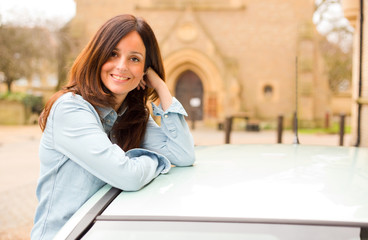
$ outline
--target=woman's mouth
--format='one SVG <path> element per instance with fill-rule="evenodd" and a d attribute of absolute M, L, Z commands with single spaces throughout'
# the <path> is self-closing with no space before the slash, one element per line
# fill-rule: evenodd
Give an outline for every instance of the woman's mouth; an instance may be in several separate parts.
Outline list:
<path fill-rule="evenodd" d="M 111 77 L 116 80 L 119 81 L 126 81 L 130 79 L 129 77 L 119 76 L 120 75 L 111 74 Z"/>

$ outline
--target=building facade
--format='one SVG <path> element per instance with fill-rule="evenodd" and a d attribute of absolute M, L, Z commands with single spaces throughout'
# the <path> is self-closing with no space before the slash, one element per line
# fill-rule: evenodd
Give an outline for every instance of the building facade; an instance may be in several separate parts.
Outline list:
<path fill-rule="evenodd" d="M 284 115 L 285 125 L 290 125 L 298 101 L 298 112 L 301 126 L 319 126 L 323 124 L 326 113 L 330 112 L 330 95 L 327 78 L 324 72 L 323 63 L 318 50 L 318 35 L 312 20 L 314 9 L 314 0 L 269 0 L 265 1 L 251 0 L 111 0 L 76 0 L 77 9 L 75 18 L 71 21 L 71 29 L 87 42 L 101 25 L 108 19 L 118 14 L 127 13 L 143 17 L 152 27 L 158 40 L 164 60 L 167 82 L 170 90 L 183 104 L 190 115 L 189 119 L 203 120 L 207 124 L 213 125 L 222 121 L 228 116 L 238 115 L 247 116 L 271 124 L 275 123 L 279 115 Z"/>
<path fill-rule="evenodd" d="M 350 22 L 350 23 L 355 29 L 354 33 L 353 56 L 353 72 L 352 77 L 353 83 L 352 96 L 353 100 L 352 109 L 352 133 L 353 145 L 365 147 L 368 147 L 368 73 L 368 22 L 367 18 L 368 14 L 368 1 L 360 0 L 343 0 L 342 2 L 345 16 Z"/>

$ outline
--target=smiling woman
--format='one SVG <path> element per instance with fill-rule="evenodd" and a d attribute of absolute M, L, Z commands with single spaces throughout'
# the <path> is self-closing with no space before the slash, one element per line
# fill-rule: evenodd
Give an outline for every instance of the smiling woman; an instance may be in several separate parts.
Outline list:
<path fill-rule="evenodd" d="M 138 32 L 132 31 L 123 38 L 120 41 L 112 52 L 110 58 L 102 65 L 101 72 L 101 78 L 103 83 L 113 94 L 117 102 L 114 108 L 117 111 L 129 92 L 136 88 L 143 77 L 146 51 L 144 44 Z"/>
<path fill-rule="evenodd" d="M 39 203 L 36 213 L 34 227 L 32 231 L 32 239 L 51 239 L 63 225 L 85 201 L 103 186 L 107 184 L 126 191 L 135 191 L 139 190 L 159 175 L 169 172 L 171 165 L 182 166 L 192 165 L 194 161 L 194 146 L 192 137 L 184 117 L 186 113 L 183 107 L 171 94 L 164 81 L 165 77 L 163 63 L 157 41 L 152 30 L 145 20 L 129 15 L 119 15 L 109 20 L 100 28 L 75 61 L 70 71 L 69 81 L 65 87 L 51 97 L 40 117 L 39 122 L 43 135 L 39 149 L 41 168 L 37 191 Z M 151 116 L 147 107 L 148 100 L 155 100 L 160 99 L 160 106 L 152 105 L 154 115 L 161 116 L 161 126 L 158 126 Z"/>

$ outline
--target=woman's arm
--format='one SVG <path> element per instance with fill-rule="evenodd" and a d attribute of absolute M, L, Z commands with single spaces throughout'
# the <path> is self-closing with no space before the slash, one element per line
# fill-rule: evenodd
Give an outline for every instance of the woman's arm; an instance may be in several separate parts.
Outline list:
<path fill-rule="evenodd" d="M 143 78 L 138 87 L 140 87 L 144 89 L 146 86 L 155 89 L 159 97 L 162 108 L 165 111 L 169 108 L 172 103 L 172 96 L 166 84 L 157 74 L 152 68 L 148 68 L 147 73 L 146 71 L 147 81 L 143 80 Z"/>
<path fill-rule="evenodd" d="M 193 139 L 183 115 L 181 113 L 173 112 L 160 113 L 160 111 L 154 110 L 155 114 L 161 117 L 161 127 L 150 117 L 147 126 L 147 128 L 144 140 L 142 144 L 142 148 L 156 152 L 167 157 L 172 164 L 178 166 L 189 166 L 193 165 L 195 158 Z M 175 102 L 179 103 L 174 97 L 174 103 L 176 106 Z"/>
<path fill-rule="evenodd" d="M 103 129 L 97 113 L 90 104 L 77 96 L 72 96 L 60 102 L 57 102 L 55 108 L 47 124 L 52 124 L 52 132 L 54 148 L 71 160 L 75 162 L 103 181 L 115 187 L 129 191 L 134 191 L 139 189 L 148 183 L 160 173 L 169 164 L 166 158 L 157 154 L 141 149 L 130 152 L 124 152 L 121 148 L 116 145 L 111 143 Z"/>
<path fill-rule="evenodd" d="M 184 118 L 187 114 L 178 100 L 173 98 L 165 82 L 150 68 L 147 70 L 147 82 L 142 81 L 140 85 L 143 89 L 147 86 L 155 89 L 160 99 L 160 106 L 156 106 L 152 103 L 153 113 L 157 116 L 161 116 L 161 127 L 156 124 L 152 118 L 148 121 L 146 135 L 142 147 L 162 154 L 170 160 L 172 164 L 179 166 L 189 166 L 193 164 L 195 160 L 193 139 L 186 122 Z"/>

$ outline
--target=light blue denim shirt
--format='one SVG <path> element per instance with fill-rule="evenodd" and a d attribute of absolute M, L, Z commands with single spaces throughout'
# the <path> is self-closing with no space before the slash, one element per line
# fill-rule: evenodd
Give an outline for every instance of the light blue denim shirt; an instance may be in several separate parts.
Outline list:
<path fill-rule="evenodd" d="M 152 105 L 154 114 L 161 117 L 161 126 L 157 125 L 155 121 L 150 117 L 147 125 L 146 134 L 141 148 L 125 152 L 114 143 L 113 135 L 110 131 L 118 116 L 113 109 L 99 109 L 100 115 L 89 102 L 85 101 L 81 96 L 70 93 L 66 93 L 54 103 L 49 115 L 46 126 L 41 139 L 39 153 L 41 163 L 39 180 L 36 192 L 39 202 L 30 239 L 36 240 L 45 239 L 51 239 L 66 222 L 81 206 L 87 200 L 106 183 L 125 191 L 135 191 L 140 189 L 161 173 L 166 173 L 170 170 L 171 164 L 178 166 L 191 166 L 195 160 L 193 140 L 184 117 L 186 113 L 181 104 L 174 98 L 170 107 L 164 112 L 160 106 Z M 108 138 L 110 134 L 112 141 Z"/>

